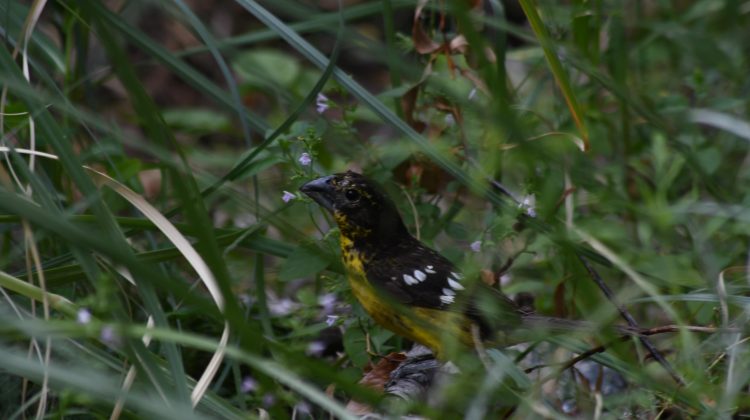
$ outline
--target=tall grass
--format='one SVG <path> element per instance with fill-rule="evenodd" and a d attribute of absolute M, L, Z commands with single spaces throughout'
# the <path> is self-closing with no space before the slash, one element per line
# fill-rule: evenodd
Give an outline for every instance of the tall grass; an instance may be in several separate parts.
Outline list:
<path fill-rule="evenodd" d="M 9 1 L 0 3 L 0 27 L 6 48 L 0 49 L 1 98 L 0 241 L 0 417 L 58 416 L 171 418 L 320 417 L 354 417 L 345 405 L 351 398 L 389 414 L 420 413 L 428 417 L 556 416 L 561 414 L 725 417 L 748 412 L 748 238 L 749 44 L 750 7 L 742 1 L 490 1 L 475 9 L 467 2 L 345 2 L 241 1 L 201 5 L 178 0 L 165 2 Z M 432 387 L 425 401 L 395 401 L 358 383 L 377 356 L 408 349 L 409 344 L 371 322 L 348 292 L 332 223 L 296 191 L 306 179 L 349 169 L 360 170 L 383 184 L 397 203 L 410 230 L 470 272 L 481 271 L 511 294 L 532 293 L 537 312 L 610 324 L 629 316 L 642 328 L 668 325 L 713 327 L 700 332 L 677 328 L 645 339 L 611 343 L 612 337 L 551 337 L 539 348 L 563 348 L 544 361 L 550 367 L 527 375 L 514 350 L 489 350 L 481 365 L 473 354 L 454 354 L 463 371 Z M 624 376 L 629 391 L 602 397 L 602 380 L 569 382 L 565 361 L 606 341 L 609 347 L 591 358 Z"/>

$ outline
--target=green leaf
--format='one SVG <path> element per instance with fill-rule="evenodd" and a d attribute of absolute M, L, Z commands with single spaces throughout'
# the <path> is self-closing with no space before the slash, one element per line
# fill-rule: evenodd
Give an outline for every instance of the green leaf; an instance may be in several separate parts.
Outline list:
<path fill-rule="evenodd" d="M 295 82 L 300 74 L 300 67 L 297 61 L 290 56 L 277 50 L 253 50 L 241 54 L 237 56 L 232 65 L 235 71 L 249 84 L 262 87 L 271 83 L 281 87 L 288 88 Z"/>
<path fill-rule="evenodd" d="M 296 248 L 282 265 L 279 275 L 279 279 L 283 281 L 287 281 L 299 278 L 313 276 L 327 267 L 331 262 L 329 257 L 319 248 L 312 244 L 303 244 Z"/>
<path fill-rule="evenodd" d="M 245 167 L 244 172 L 234 181 L 241 181 L 250 178 L 255 175 L 264 171 L 268 168 L 272 166 L 286 161 L 286 159 L 278 155 L 271 155 L 262 158 L 258 158 Z"/>
<path fill-rule="evenodd" d="M 343 338 L 343 343 L 345 351 L 354 365 L 360 368 L 365 367 L 369 361 L 368 357 L 367 348 L 366 336 L 363 329 L 354 327 L 356 328 L 348 328 L 345 332 Z"/>
<path fill-rule="evenodd" d="M 520 0 L 519 2 L 529 21 L 530 25 L 541 45 L 551 71 L 559 88 L 565 100 L 572 117 L 579 131 L 580 136 L 583 140 L 585 145 L 585 150 L 589 150 L 589 139 L 588 130 L 585 124 L 583 109 L 579 104 L 567 74 L 558 57 L 551 39 L 532 0 Z"/>
<path fill-rule="evenodd" d="M 170 127 L 196 134 L 204 133 L 227 132 L 231 127 L 231 122 L 227 116 L 213 110 L 204 108 L 186 108 L 182 109 L 172 109 L 163 111 L 163 117 L 165 121 Z"/>

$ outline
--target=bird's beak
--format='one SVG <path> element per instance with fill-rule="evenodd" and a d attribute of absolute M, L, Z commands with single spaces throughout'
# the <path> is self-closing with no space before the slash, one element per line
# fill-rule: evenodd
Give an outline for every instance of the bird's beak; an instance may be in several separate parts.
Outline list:
<path fill-rule="evenodd" d="M 307 195 L 320 205 L 329 211 L 333 212 L 334 195 L 335 191 L 333 186 L 330 182 L 334 175 L 330 175 L 328 176 L 322 177 L 309 182 L 300 187 L 300 191 Z"/>

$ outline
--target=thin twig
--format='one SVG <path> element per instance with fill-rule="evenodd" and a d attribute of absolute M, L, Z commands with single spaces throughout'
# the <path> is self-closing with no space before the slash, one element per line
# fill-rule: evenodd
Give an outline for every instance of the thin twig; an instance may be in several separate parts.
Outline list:
<path fill-rule="evenodd" d="M 694 332 L 707 333 L 714 333 L 727 330 L 715 327 L 694 326 L 666 325 L 652 328 L 639 330 L 636 335 L 641 337 L 655 335 L 666 333 L 671 333 L 678 332 L 682 330 Z M 625 341 L 634 335 L 623 335 L 606 344 L 600 345 L 585 351 L 565 362 L 561 366 L 552 376 L 556 375 L 575 365 L 579 362 L 588 358 L 596 354 L 604 352 L 612 344 L 619 341 Z M 545 364 L 539 364 L 526 369 L 524 373 L 529 373 L 542 368 L 552 366 Z M 552 378 L 548 377 L 543 379 L 543 383 Z M 736 328 L 730 329 L 735 332 L 740 330 Z"/>
<path fill-rule="evenodd" d="M 578 257 L 594 281 L 607 298 L 617 309 L 620 314 L 629 326 L 634 329 L 639 329 L 637 322 L 627 310 L 615 300 L 614 294 L 596 271 L 582 255 L 578 254 Z M 645 335 L 639 337 L 640 341 L 653 357 L 670 375 L 677 384 L 681 386 L 685 386 L 685 381 L 650 341 Z"/>
<path fill-rule="evenodd" d="M 577 251 L 576 254 L 596 284 L 602 291 L 610 302 L 614 305 L 630 327 L 636 330 L 640 329 L 637 323 L 630 313 L 622 306 L 617 303 L 611 290 L 606 284 L 595 269 L 591 266 L 586 258 Z M 638 338 L 655 360 L 660 363 L 663 367 L 678 384 L 682 386 L 686 384 L 683 379 L 648 339 L 645 335 Z M 508 189 L 494 179 L 489 178 L 488 180 L 493 187 L 509 198 L 517 203 L 521 201 Z"/>
<path fill-rule="evenodd" d="M 682 330 L 693 332 L 705 333 L 730 332 L 740 332 L 741 328 L 723 328 L 717 327 L 695 326 L 685 325 L 687 326 L 673 325 L 664 325 L 639 331 L 639 334 L 647 336 L 660 334 L 678 332 Z"/>
<path fill-rule="evenodd" d="M 520 205 L 522 202 L 512 191 L 499 182 L 489 177 L 488 180 L 493 187 L 507 197 L 514 201 L 516 205 Z"/>
<path fill-rule="evenodd" d="M 592 348 L 562 363 L 556 372 L 546 377 L 542 381 L 542 383 L 546 382 L 562 372 L 570 368 L 579 362 L 588 358 L 596 354 L 604 352 L 610 343 L 617 341 L 622 341 L 628 337 L 619 337 L 619 338 L 609 343 Z M 535 365 L 524 370 L 527 374 L 539 369 L 555 365 L 543 364 Z"/>
<path fill-rule="evenodd" d="M 406 197 L 408 202 L 410 205 L 414 216 L 415 230 L 415 236 L 417 240 L 420 240 L 420 222 L 418 213 L 415 205 L 411 197 L 405 187 L 400 186 L 402 191 Z"/>

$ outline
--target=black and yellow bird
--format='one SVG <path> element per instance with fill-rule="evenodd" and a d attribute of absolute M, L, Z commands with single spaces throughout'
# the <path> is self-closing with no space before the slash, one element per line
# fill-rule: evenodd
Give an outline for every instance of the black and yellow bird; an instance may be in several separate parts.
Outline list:
<path fill-rule="evenodd" d="M 377 323 L 399 335 L 429 347 L 439 356 L 445 355 L 445 345 L 452 340 L 470 347 L 476 344 L 477 339 L 491 339 L 500 345 L 514 344 L 531 335 L 522 333 L 536 332 L 537 337 L 544 330 L 576 330 L 594 328 L 580 322 L 540 316 L 522 311 L 513 301 L 497 289 L 486 286 L 482 281 L 465 281 L 461 273 L 449 260 L 414 237 L 409 233 L 394 203 L 376 183 L 362 175 L 349 171 L 319 178 L 305 184 L 299 189 L 332 214 L 340 230 L 340 242 L 343 260 L 353 293 L 365 310 Z"/>

